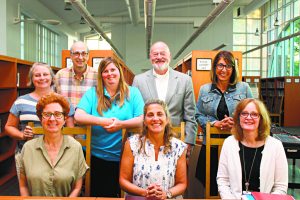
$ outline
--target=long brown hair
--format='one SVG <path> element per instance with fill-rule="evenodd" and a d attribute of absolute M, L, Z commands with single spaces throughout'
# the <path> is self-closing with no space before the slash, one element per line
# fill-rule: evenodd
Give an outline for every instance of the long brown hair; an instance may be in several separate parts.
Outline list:
<path fill-rule="evenodd" d="M 240 124 L 240 115 L 241 113 L 250 102 L 254 103 L 258 112 L 260 115 L 260 117 L 258 129 L 258 135 L 256 139 L 256 141 L 261 141 L 267 138 L 267 137 L 270 133 L 270 129 L 271 121 L 267 110 L 264 104 L 259 100 L 251 98 L 247 98 L 242 100 L 237 104 L 236 109 L 233 116 L 234 124 L 233 129 L 232 127 L 232 132 L 235 138 L 239 141 L 240 141 L 244 138 L 243 131 L 243 130 Z"/>
<path fill-rule="evenodd" d="M 232 53 L 228 51 L 220 51 L 215 57 L 213 63 L 213 65 L 210 72 L 211 78 L 212 83 L 217 84 L 218 80 L 216 73 L 216 68 L 218 63 L 221 58 L 223 58 L 227 65 L 231 65 L 232 67 L 232 73 L 229 82 L 230 85 L 234 85 L 238 82 L 239 74 L 238 67 L 235 63 L 235 61 L 234 57 Z"/>
<path fill-rule="evenodd" d="M 147 111 L 149 106 L 155 104 L 160 105 L 163 109 L 165 113 L 166 117 L 166 118 L 168 122 L 165 127 L 163 139 L 163 143 L 165 147 L 164 150 L 165 155 L 167 152 L 171 150 L 171 141 L 170 143 L 171 137 L 175 134 L 172 132 L 172 128 L 170 116 L 166 103 L 164 101 L 157 99 L 150 99 L 145 103 L 144 110 L 144 121 L 147 113 Z M 142 133 L 140 137 L 140 144 L 141 142 L 140 150 L 143 150 L 144 153 L 146 153 L 145 148 L 145 144 L 148 132 L 148 128 L 144 123 L 143 125 L 143 129 Z M 142 139 L 144 136 L 144 141 L 142 141 Z"/>

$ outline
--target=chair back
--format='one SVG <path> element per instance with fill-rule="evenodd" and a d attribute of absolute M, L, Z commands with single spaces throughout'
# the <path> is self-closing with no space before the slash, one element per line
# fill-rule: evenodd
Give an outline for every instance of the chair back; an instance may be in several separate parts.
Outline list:
<path fill-rule="evenodd" d="M 86 137 L 84 138 L 74 138 L 84 147 L 86 147 L 85 157 L 87 165 L 90 167 L 91 167 L 91 126 L 87 126 L 85 127 L 64 127 L 62 130 L 62 134 L 65 135 L 69 135 L 73 136 L 78 135 L 83 135 Z M 90 171 L 89 169 L 86 173 L 85 177 L 84 188 L 84 195 L 86 196 L 90 196 Z M 35 127 L 33 122 L 29 122 L 28 125 L 31 126 L 34 134 L 44 134 L 44 132 L 42 127 Z"/>
<path fill-rule="evenodd" d="M 185 140 L 185 122 L 181 122 L 180 125 L 181 126 L 176 126 L 172 127 L 173 132 L 176 134 L 173 136 L 179 139 L 184 142 Z"/>
<path fill-rule="evenodd" d="M 227 135 L 227 136 L 231 135 L 230 131 L 224 131 L 212 126 L 211 125 L 209 121 L 206 125 L 206 170 L 205 177 L 206 175 L 205 190 L 205 198 L 208 199 L 220 199 L 220 196 L 211 196 L 210 193 L 210 183 L 211 155 L 211 146 L 217 146 L 218 148 L 218 159 L 219 161 L 220 154 L 222 147 L 223 143 L 225 139 L 223 136 L 221 139 L 220 135 Z"/>
<path fill-rule="evenodd" d="M 283 108 L 284 96 L 277 96 L 273 98 L 275 99 L 274 100 L 272 109 L 269 114 L 270 117 L 273 124 L 278 124 L 276 125 L 280 126 L 282 125 L 282 121 L 281 119 L 282 113 L 284 109 Z"/>

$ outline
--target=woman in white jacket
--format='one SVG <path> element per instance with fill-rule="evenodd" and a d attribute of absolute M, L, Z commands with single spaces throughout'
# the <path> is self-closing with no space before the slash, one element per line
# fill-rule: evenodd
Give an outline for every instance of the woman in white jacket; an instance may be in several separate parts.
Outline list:
<path fill-rule="evenodd" d="M 222 199 L 241 199 L 242 194 L 251 191 L 255 191 L 267 193 L 286 194 L 288 186 L 288 167 L 287 160 L 282 143 L 269 135 L 270 129 L 270 120 L 267 109 L 261 101 L 254 99 L 243 99 L 237 106 L 234 115 L 234 126 L 232 130 L 233 136 L 228 137 L 225 141 L 222 148 L 219 164 L 217 177 L 218 189 Z"/>

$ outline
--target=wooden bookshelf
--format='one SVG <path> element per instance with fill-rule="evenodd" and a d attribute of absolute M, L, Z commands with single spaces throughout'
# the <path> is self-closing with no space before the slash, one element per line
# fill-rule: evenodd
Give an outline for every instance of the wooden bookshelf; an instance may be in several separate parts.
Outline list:
<path fill-rule="evenodd" d="M 297 107 L 300 101 L 300 76 L 296 77 L 283 77 L 265 78 L 261 79 L 261 99 L 266 105 L 270 113 L 281 113 L 281 124 L 278 125 L 289 127 L 300 126 L 300 122 L 299 120 Z M 280 102 L 281 98 L 283 101 L 282 107 L 280 110 Z M 271 117 L 272 123 L 277 123 L 273 117 Z"/>
<path fill-rule="evenodd" d="M 183 73 L 185 73 L 191 76 L 194 88 L 196 102 L 198 99 L 199 91 L 201 86 L 207 83 L 211 83 L 210 74 L 210 69 L 213 62 L 213 60 L 215 56 L 219 51 L 209 51 L 196 50 L 192 51 L 188 54 L 181 60 L 177 63 L 174 69 Z M 238 65 L 240 81 L 242 80 L 242 53 L 237 51 L 232 51 L 232 53 L 235 58 Z M 209 67 L 210 68 L 205 68 L 205 67 Z"/>
<path fill-rule="evenodd" d="M 0 72 L 3 76 L 0 80 L 0 97 L 1 95 L 0 102 L 0 128 L 1 126 L 0 133 L 1 137 L 0 138 L 0 186 L 11 178 L 16 174 L 14 169 L 15 169 L 14 157 L 14 153 L 16 141 L 5 135 L 4 130 L 5 125 L 8 117 L 10 108 L 17 97 L 17 59 L 11 57 L 5 56 L 0 56 Z"/>
<path fill-rule="evenodd" d="M 122 68 L 124 75 L 125 80 L 126 80 L 129 85 L 132 85 L 134 74 L 130 69 L 131 68 L 127 67 L 123 60 L 117 56 L 114 51 L 110 50 L 90 50 L 89 53 L 88 65 L 94 67 L 98 68 L 99 64 L 101 60 L 102 59 L 106 57 L 112 57 L 116 59 L 119 64 Z M 62 68 L 68 67 L 68 64 L 70 68 L 71 67 L 70 50 L 62 50 Z"/>
<path fill-rule="evenodd" d="M 250 87 L 254 98 L 259 99 L 260 97 L 260 78 L 262 77 L 258 76 L 243 76 L 242 79 L 243 82 L 247 82 L 248 83 Z"/>

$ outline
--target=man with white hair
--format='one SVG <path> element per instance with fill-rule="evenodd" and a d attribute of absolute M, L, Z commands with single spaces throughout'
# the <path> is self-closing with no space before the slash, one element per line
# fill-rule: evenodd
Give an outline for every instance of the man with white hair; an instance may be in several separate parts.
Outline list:
<path fill-rule="evenodd" d="M 143 73 L 136 76 L 135 77 L 132 85 L 138 88 L 142 94 L 145 103 L 149 99 L 159 99 L 165 101 L 169 110 L 172 123 L 173 126 L 179 126 L 181 121 L 185 121 L 185 141 L 188 145 L 187 157 L 190 155 L 192 147 L 195 143 L 197 128 L 197 124 L 195 118 L 196 108 L 193 85 L 190 77 L 183 73 L 174 70 L 169 66 L 171 58 L 171 54 L 169 48 L 166 43 L 159 41 L 151 45 L 150 54 L 150 58 L 153 68 Z"/>

